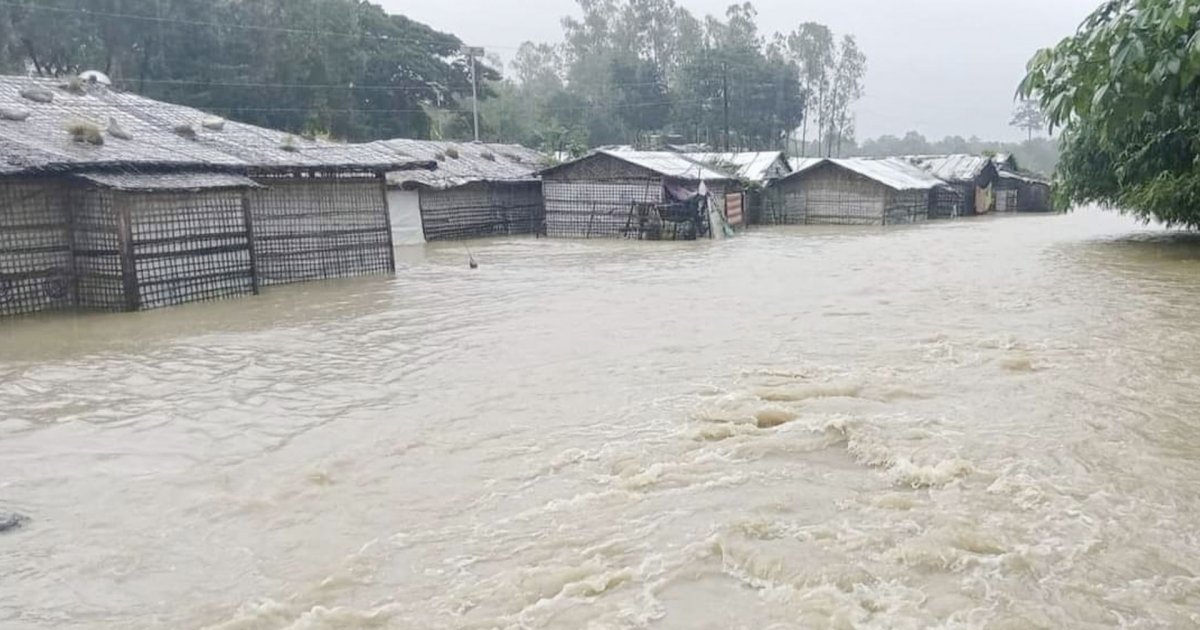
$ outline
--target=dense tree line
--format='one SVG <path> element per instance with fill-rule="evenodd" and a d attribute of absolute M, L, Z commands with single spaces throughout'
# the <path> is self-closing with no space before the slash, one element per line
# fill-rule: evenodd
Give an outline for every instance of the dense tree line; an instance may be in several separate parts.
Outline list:
<path fill-rule="evenodd" d="M 361 0 L 8 0 L 0 5 L 0 68 L 8 72 L 67 75 L 91 68 L 108 73 L 118 87 L 153 97 L 206 109 L 248 122 L 310 134 L 325 134 L 350 140 L 396 137 L 465 136 L 470 124 L 470 67 L 460 53 L 460 40 L 398 15 L 388 15 L 380 6 Z M 501 77 L 484 63 L 479 72 L 485 83 Z"/>
<path fill-rule="evenodd" d="M 1058 190 L 1063 202 L 1107 204 L 1173 225 L 1200 227 L 1200 0 L 1108 0 L 1086 19 L 1078 32 L 1051 49 L 1040 51 L 1032 60 L 1021 90 L 1025 96 L 1038 99 L 1051 126 L 1063 127 L 1063 153 L 1058 172 Z"/>
<path fill-rule="evenodd" d="M 866 59 L 851 36 L 838 40 L 825 26 L 804 23 L 791 33 L 765 36 L 758 30 L 756 9 L 749 3 L 731 5 L 723 17 L 697 17 L 671 0 L 578 0 L 582 17 L 563 19 L 563 42 L 556 44 L 524 43 L 512 63 L 513 76 L 495 85 L 498 97 L 485 104 L 486 135 L 556 150 L 576 150 L 597 145 L 645 142 L 651 135 L 738 149 L 787 148 L 795 130 L 811 131 L 824 154 L 835 153 L 854 132 L 852 105 L 862 96 Z"/>

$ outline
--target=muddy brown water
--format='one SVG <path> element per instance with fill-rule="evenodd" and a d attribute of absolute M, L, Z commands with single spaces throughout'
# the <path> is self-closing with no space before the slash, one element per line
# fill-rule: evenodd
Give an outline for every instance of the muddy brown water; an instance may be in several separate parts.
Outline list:
<path fill-rule="evenodd" d="M 22 529 L 0 535 L 0 628 L 201 628 L 215 630 L 362 628 L 767 629 L 824 628 L 1191 628 L 1200 618 L 1200 239 L 1083 210 L 1067 216 L 987 218 L 892 229 L 806 228 L 762 230 L 726 242 L 668 243 L 490 240 L 471 244 L 481 269 L 471 273 L 461 244 L 401 247 L 397 276 L 276 288 L 259 297 L 137 314 L 38 317 L 0 322 L 0 509 L 33 517 Z"/>

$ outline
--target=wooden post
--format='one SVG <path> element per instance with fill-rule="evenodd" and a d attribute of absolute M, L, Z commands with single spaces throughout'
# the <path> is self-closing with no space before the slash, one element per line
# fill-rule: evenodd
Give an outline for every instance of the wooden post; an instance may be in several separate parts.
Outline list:
<path fill-rule="evenodd" d="M 132 212 L 127 194 L 109 191 L 112 200 L 117 224 L 118 247 L 120 256 L 124 297 L 125 301 L 125 310 L 133 312 L 140 309 L 140 290 L 136 266 L 135 247 L 132 228 Z"/>
<path fill-rule="evenodd" d="M 387 251 L 389 271 L 394 274 L 396 270 L 394 243 L 394 239 L 388 195 L 388 189 L 386 173 L 381 172 L 377 174 L 377 179 L 379 180 L 384 219 L 387 231 L 387 243 L 388 247 Z"/>
<path fill-rule="evenodd" d="M 251 210 L 252 204 L 250 189 L 243 189 L 241 197 L 241 205 L 248 248 L 252 285 L 252 293 L 257 296 L 260 291 L 260 283 L 257 259 L 256 244 L 254 236 L 254 228 Z"/>
<path fill-rule="evenodd" d="M 80 282 L 79 266 L 76 257 L 77 248 L 75 238 L 75 232 L 77 220 L 77 212 L 80 202 L 78 189 L 74 186 L 68 186 L 61 190 L 57 199 L 63 203 L 66 222 L 65 236 L 70 256 L 69 281 L 72 307 L 78 309 L 81 305 L 79 286 Z"/>

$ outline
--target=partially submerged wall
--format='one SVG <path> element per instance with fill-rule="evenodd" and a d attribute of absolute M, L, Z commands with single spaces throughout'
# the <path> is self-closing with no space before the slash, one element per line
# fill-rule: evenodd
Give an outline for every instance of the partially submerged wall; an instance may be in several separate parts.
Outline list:
<path fill-rule="evenodd" d="M 131 257 L 136 273 L 137 308 L 148 309 L 255 293 L 257 289 L 250 239 L 250 228 L 242 190 L 218 190 L 206 192 L 118 194 L 121 222 L 128 216 Z"/>
<path fill-rule="evenodd" d="M 420 192 L 421 223 L 426 241 L 455 240 L 500 235 L 533 234 L 542 232 L 545 216 L 541 183 L 534 181 L 522 182 L 477 182 L 446 189 L 423 188 Z"/>
<path fill-rule="evenodd" d="M 883 224 L 888 190 L 877 182 L 833 165 L 825 165 L 814 168 L 803 174 L 789 179 L 781 184 L 787 221 L 794 223 L 819 224 L 875 225 Z"/>
<path fill-rule="evenodd" d="M 394 256 L 386 194 L 382 178 L 374 176 L 330 176 L 259 178 L 259 183 L 266 187 L 251 193 L 251 217 L 254 250 L 261 286 L 394 272 Z"/>
<path fill-rule="evenodd" d="M 662 178 L 654 173 L 608 156 L 600 155 L 543 176 L 542 188 L 545 204 L 546 235 L 550 237 L 579 238 L 612 238 L 626 235 L 639 206 L 665 203 L 665 196 Z"/>
<path fill-rule="evenodd" d="M 920 190 L 892 191 L 888 190 L 887 203 L 883 224 L 890 225 L 922 222 L 928 219 L 931 191 Z"/>
<path fill-rule="evenodd" d="M 126 296 L 124 270 L 125 258 L 122 253 L 122 237 L 119 231 L 117 212 L 113 204 L 114 196 L 110 192 L 98 189 L 80 190 L 74 194 L 73 241 L 78 304 L 81 308 L 113 311 L 124 310 L 136 305 Z"/>
<path fill-rule="evenodd" d="M 70 230 L 70 216 L 67 206 L 67 192 L 60 182 L 48 179 L 31 178 L 0 181 L 0 315 L 14 315 L 74 305 L 73 267 Z"/>

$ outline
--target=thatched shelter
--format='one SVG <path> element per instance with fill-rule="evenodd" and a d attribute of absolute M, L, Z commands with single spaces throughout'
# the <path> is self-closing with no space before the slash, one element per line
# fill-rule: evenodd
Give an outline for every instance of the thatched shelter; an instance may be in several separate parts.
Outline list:
<path fill-rule="evenodd" d="M 547 235 L 551 237 L 584 238 L 692 239 L 713 234 L 711 213 L 724 214 L 726 192 L 735 192 L 739 188 L 733 176 L 674 152 L 650 152 L 601 150 L 584 157 L 542 171 Z"/>
<path fill-rule="evenodd" d="M 927 220 L 932 197 L 945 183 L 903 160 L 892 158 L 875 159 L 863 158 L 818 159 L 799 164 L 800 168 L 775 184 L 783 200 L 783 214 L 788 224 L 819 224 L 886 225 L 917 222 Z"/>
<path fill-rule="evenodd" d="M 370 149 L 294 138 L 283 133 L 212 117 L 198 110 L 150 100 L 98 85 L 0 76 L 0 316 L 64 307 L 134 310 L 255 292 L 260 285 L 394 271 L 383 173 L 403 168 L 433 168 L 426 164 Z"/>
<path fill-rule="evenodd" d="M 949 155 L 920 155 L 903 157 L 908 161 L 946 183 L 948 187 L 937 194 L 931 207 L 930 218 L 950 218 L 988 213 L 995 209 L 995 188 L 998 178 L 997 167 L 991 158 L 984 156 L 953 154 Z"/>
<path fill-rule="evenodd" d="M 542 232 L 544 221 L 541 184 L 535 173 L 546 166 L 544 156 L 539 152 L 518 145 L 450 142 L 396 139 L 372 143 L 372 146 L 387 150 L 402 158 L 436 162 L 437 168 L 431 171 L 407 170 L 388 173 L 389 205 L 392 209 L 393 231 L 403 230 L 419 221 L 424 240 L 431 241 L 472 238 L 495 235 L 533 234 Z"/>

